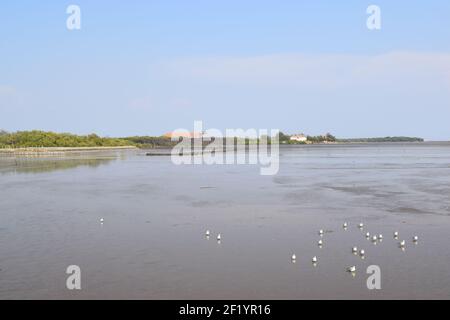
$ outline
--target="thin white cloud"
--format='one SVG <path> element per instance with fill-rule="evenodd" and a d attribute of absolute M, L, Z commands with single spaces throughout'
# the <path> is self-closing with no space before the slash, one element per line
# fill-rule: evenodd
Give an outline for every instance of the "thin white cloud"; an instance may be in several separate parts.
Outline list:
<path fill-rule="evenodd" d="M 128 105 L 128 108 L 132 109 L 130 110 L 140 111 L 147 110 L 151 110 L 154 103 L 150 97 L 142 97 L 138 98 L 135 98 L 130 101 Z"/>
<path fill-rule="evenodd" d="M 8 85 L 0 85 L 0 96 L 2 97 L 11 96 L 15 94 L 16 93 L 16 89 L 12 86 Z"/>
<path fill-rule="evenodd" d="M 159 71 L 167 77 L 175 81 L 191 81 L 221 84 L 260 86 L 317 87 L 322 89 L 348 87 L 367 85 L 388 86 L 394 81 L 398 85 L 411 83 L 411 81 L 424 82 L 430 81 L 434 82 L 447 81 L 450 77 L 450 53 L 430 53 L 394 52 L 380 55 L 319 55 L 283 54 L 248 57 L 214 57 L 181 59 L 163 62 L 158 67 Z"/>
<path fill-rule="evenodd" d="M 4 110 L 8 108 L 17 108 L 20 98 L 17 91 L 15 87 L 8 85 L 0 85 L 0 110 Z"/>

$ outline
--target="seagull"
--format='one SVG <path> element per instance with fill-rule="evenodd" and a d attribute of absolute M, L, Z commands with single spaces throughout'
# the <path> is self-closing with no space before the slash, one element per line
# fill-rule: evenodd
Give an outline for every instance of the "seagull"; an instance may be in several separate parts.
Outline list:
<path fill-rule="evenodd" d="M 382 240 L 383 239 L 383 235 L 381 233 L 378 237 L 379 240 Z"/>
<path fill-rule="evenodd" d="M 312 259 L 312 261 L 313 263 L 317 263 L 318 260 L 316 256 L 315 255 Z"/>
<path fill-rule="evenodd" d="M 321 239 L 318 241 L 318 245 L 321 246 L 323 245 L 323 241 Z"/>
<path fill-rule="evenodd" d="M 418 240 L 418 236 L 414 236 L 413 239 L 414 242 L 417 242 Z"/>
<path fill-rule="evenodd" d="M 366 234 L 366 238 L 370 238 L 370 233 L 368 231 Z"/>
<path fill-rule="evenodd" d="M 365 252 L 362 248 L 360 251 L 360 256 L 364 256 L 365 254 Z"/>
<path fill-rule="evenodd" d="M 343 228 L 347 228 L 348 225 L 346 221 L 343 225 Z"/>
<path fill-rule="evenodd" d="M 324 233 L 325 232 L 321 229 L 320 231 L 319 229 L 319 235 L 323 235 Z"/>
<path fill-rule="evenodd" d="M 356 272 L 356 266 L 351 266 L 347 268 L 347 271 L 352 273 Z"/>
<path fill-rule="evenodd" d="M 294 261 L 296 260 L 296 256 L 294 253 L 291 257 L 291 260 Z"/>
<path fill-rule="evenodd" d="M 364 224 L 363 223 L 359 223 L 359 226 L 358 226 L 361 230 L 363 228 Z"/>
<path fill-rule="evenodd" d="M 393 235 L 394 235 L 394 238 L 398 238 L 399 234 L 398 231 L 395 231 Z"/>
<path fill-rule="evenodd" d="M 102 219 L 101 217 L 100 222 L 103 223 L 104 221 L 103 217 Z"/>
<path fill-rule="evenodd" d="M 221 241 L 221 234 L 219 233 L 217 237 L 217 241 Z"/>
<path fill-rule="evenodd" d="M 357 253 L 358 250 L 357 247 L 353 247 L 352 250 L 353 253 Z"/>
<path fill-rule="evenodd" d="M 375 242 L 377 241 L 377 237 L 375 234 L 372 238 L 372 241 Z"/>
<path fill-rule="evenodd" d="M 210 236 L 210 232 L 208 229 L 206 232 L 206 236 L 209 237 Z"/>
<path fill-rule="evenodd" d="M 399 245 L 400 245 L 401 248 L 405 247 L 405 240 L 402 240 Z"/>

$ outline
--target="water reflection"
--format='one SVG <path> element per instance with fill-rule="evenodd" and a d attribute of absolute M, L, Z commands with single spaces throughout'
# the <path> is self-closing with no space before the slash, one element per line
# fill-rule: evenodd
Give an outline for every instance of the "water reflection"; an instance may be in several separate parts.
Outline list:
<path fill-rule="evenodd" d="M 118 299 L 122 298 L 151 299 L 363 299 L 448 298 L 450 251 L 446 244 L 450 242 L 449 197 L 450 169 L 436 167 L 449 162 L 450 148 L 410 146 L 405 150 L 388 145 L 382 148 L 333 147 L 329 149 L 312 147 L 281 149 L 280 172 L 276 177 L 261 177 L 255 168 L 248 166 L 174 166 L 168 158 L 126 154 L 126 160 L 102 155 L 53 159 L 32 158 L 19 160 L 0 158 L 0 172 L 43 172 L 43 174 L 0 174 L 0 299 L 34 298 L 39 299 L 74 298 L 65 286 L 65 270 L 69 264 L 80 264 L 86 285 L 76 297 L 88 299 Z M 383 288 L 378 294 L 366 289 L 367 269 L 372 264 L 381 268 Z M 364 248 L 366 259 L 350 252 L 351 247 Z M 385 163 L 396 163 L 401 169 L 386 169 Z M 432 164 L 424 169 L 413 164 L 426 162 Z M 294 265 L 289 259 L 295 251 L 298 256 Z M 219 232 L 225 235 L 220 245 L 216 239 Z M 414 234 L 419 237 L 420 245 L 413 245 Z M 345 272 L 348 266 L 355 266 L 355 273 Z M 405 239 L 406 252 L 397 246 Z M 309 259 L 315 256 L 320 259 L 320 266 Z M 349 222 L 347 231 L 342 230 L 343 221 Z M 385 235 L 382 244 L 378 240 L 378 233 Z M 391 237 L 396 232 L 402 236 L 397 240 Z M 320 250 L 317 245 L 321 238 L 324 245 Z M 209 242 L 205 231 L 211 229 Z M 364 232 L 357 227 L 364 222 Z M 316 234 L 322 228 L 323 238 Z M 47 173 L 55 170 L 63 170 L 55 174 Z"/>
<path fill-rule="evenodd" d="M 105 165 L 117 160 L 117 156 L 104 156 L 102 157 L 73 157 L 69 158 L 65 157 L 51 158 L 35 158 L 29 157 L 15 158 L 11 157 L 7 158 L 0 158 L 0 174 L 13 173 L 24 174 L 35 173 L 46 173 L 56 171 L 72 169 L 79 167 L 85 167 L 96 168 L 100 166 Z"/>

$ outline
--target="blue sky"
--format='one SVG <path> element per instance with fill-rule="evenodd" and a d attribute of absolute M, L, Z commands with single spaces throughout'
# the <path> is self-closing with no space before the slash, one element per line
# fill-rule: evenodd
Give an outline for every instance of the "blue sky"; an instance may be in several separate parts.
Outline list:
<path fill-rule="evenodd" d="M 416 1 L 245 1 L 42 1 L 1 1 L 0 11 L 0 127 L 10 131 L 36 129 L 85 134 L 92 132 L 111 136 L 134 135 L 157 135 L 179 128 L 192 129 L 194 120 L 202 120 L 206 128 L 275 128 L 291 133 L 319 134 L 329 131 L 340 137 L 356 137 L 398 135 L 422 136 L 428 139 L 450 139 L 450 0 Z M 70 31 L 66 29 L 66 8 L 71 4 L 79 5 L 82 13 L 82 30 Z M 371 31 L 366 28 L 366 9 L 371 3 L 381 7 L 382 30 Z"/>

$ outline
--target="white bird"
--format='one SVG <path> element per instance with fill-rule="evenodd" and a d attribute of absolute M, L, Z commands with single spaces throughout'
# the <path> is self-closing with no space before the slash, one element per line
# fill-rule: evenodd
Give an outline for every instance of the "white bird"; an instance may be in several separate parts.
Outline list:
<path fill-rule="evenodd" d="M 356 272 L 356 266 L 351 266 L 347 268 L 347 271 L 352 273 Z"/>
<path fill-rule="evenodd" d="M 405 240 L 402 240 L 399 245 L 401 246 L 399 247 L 403 247 L 401 248 L 405 247 Z"/>
<path fill-rule="evenodd" d="M 217 237 L 217 241 L 220 241 L 221 239 L 221 234 L 219 233 Z"/>
<path fill-rule="evenodd" d="M 360 223 L 358 227 L 361 229 L 362 227 L 363 229 L 364 224 L 362 223 Z"/>
<path fill-rule="evenodd" d="M 377 237 L 375 234 L 372 238 L 372 241 L 375 242 L 377 241 Z"/>
<path fill-rule="evenodd" d="M 321 246 L 323 245 L 323 241 L 321 239 L 318 241 L 318 245 Z"/>
<path fill-rule="evenodd" d="M 296 256 L 294 253 L 291 257 L 291 260 L 294 261 L 296 260 Z"/>
<path fill-rule="evenodd" d="M 346 221 L 343 225 L 343 228 L 347 228 L 348 225 Z"/>
<path fill-rule="evenodd" d="M 381 233 L 378 237 L 379 240 L 382 240 L 383 239 L 383 235 Z"/>
<path fill-rule="evenodd" d="M 206 234 L 207 238 L 208 237 L 210 236 L 210 232 L 208 229 L 205 234 Z"/>
<path fill-rule="evenodd" d="M 323 235 L 324 233 L 325 232 L 321 229 L 320 231 L 319 229 L 319 235 Z"/>
<path fill-rule="evenodd" d="M 103 217 L 102 219 L 101 217 L 100 222 L 103 223 L 104 221 Z"/>
<path fill-rule="evenodd" d="M 394 233 L 394 238 L 396 238 L 400 235 L 399 234 L 396 230 Z"/>
<path fill-rule="evenodd" d="M 318 260 L 316 256 L 315 255 L 312 259 L 312 261 L 313 263 L 317 263 Z"/>
<path fill-rule="evenodd" d="M 418 240 L 418 236 L 414 236 L 413 239 L 414 242 L 417 242 Z"/>
<path fill-rule="evenodd" d="M 364 256 L 365 254 L 365 252 L 362 248 L 360 251 L 360 256 Z"/>
<path fill-rule="evenodd" d="M 368 231 L 366 234 L 366 238 L 369 238 L 370 237 L 370 233 Z"/>
<path fill-rule="evenodd" d="M 357 247 L 353 247 L 352 250 L 353 253 L 357 253 L 358 250 Z"/>

